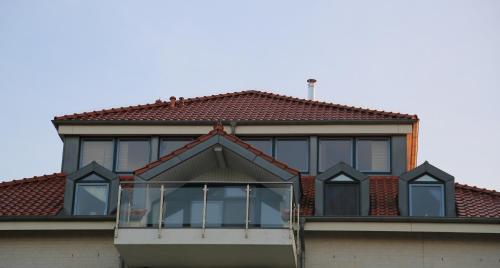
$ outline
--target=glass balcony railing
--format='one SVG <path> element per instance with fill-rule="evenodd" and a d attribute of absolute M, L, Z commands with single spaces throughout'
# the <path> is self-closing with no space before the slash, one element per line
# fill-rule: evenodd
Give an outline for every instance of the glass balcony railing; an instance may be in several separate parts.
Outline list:
<path fill-rule="evenodd" d="M 292 231 L 298 220 L 298 210 L 294 198 L 293 184 L 289 183 L 229 183 L 225 182 L 217 183 L 183 182 L 124 182 L 120 184 L 117 220 L 117 228 L 154 228 L 163 229 L 186 228 L 201 228 L 205 233 L 205 229 L 216 228 L 238 228 L 245 229 L 260 228 L 265 229 L 288 228 Z"/>

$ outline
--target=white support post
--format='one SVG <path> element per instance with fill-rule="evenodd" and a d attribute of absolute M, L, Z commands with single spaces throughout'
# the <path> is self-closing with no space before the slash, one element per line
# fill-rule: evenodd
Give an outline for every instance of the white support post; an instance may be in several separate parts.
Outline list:
<path fill-rule="evenodd" d="M 202 220 L 202 238 L 205 238 L 206 220 L 207 201 L 207 195 L 208 189 L 207 184 L 204 184 L 203 193 L 203 203 Z"/>
<path fill-rule="evenodd" d="M 246 210 L 245 227 L 245 238 L 248 238 L 249 220 L 249 210 L 250 192 L 250 186 L 251 185 L 247 184 L 246 191 Z"/>
<path fill-rule="evenodd" d="M 160 209 L 159 213 L 158 234 L 158 238 L 161 238 L 162 232 L 163 215 L 164 207 L 164 186 L 162 183 L 160 190 Z"/>
<path fill-rule="evenodd" d="M 122 187 L 123 186 L 119 185 L 118 192 L 118 197 L 117 206 L 116 215 L 115 230 L 114 237 L 117 238 L 118 236 L 118 231 L 120 219 L 120 216 L 121 200 Z"/>

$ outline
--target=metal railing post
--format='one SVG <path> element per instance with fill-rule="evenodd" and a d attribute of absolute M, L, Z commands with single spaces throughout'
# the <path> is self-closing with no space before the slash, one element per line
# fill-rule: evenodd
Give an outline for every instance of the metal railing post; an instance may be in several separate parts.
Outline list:
<path fill-rule="evenodd" d="M 203 203 L 202 220 L 202 238 L 205 238 L 206 220 L 207 201 L 207 195 L 208 189 L 207 184 L 204 184 L 203 193 Z"/>
<path fill-rule="evenodd" d="M 245 227 L 245 238 L 248 238 L 249 220 L 249 210 L 250 192 L 250 186 L 251 185 L 247 184 L 246 191 L 246 210 Z"/>
<path fill-rule="evenodd" d="M 161 238 L 162 232 L 163 215 L 164 205 L 164 186 L 162 183 L 160 190 L 160 202 L 159 221 L 158 226 L 159 224 L 158 231 L 158 238 Z"/>
<path fill-rule="evenodd" d="M 120 217 L 121 199 L 122 187 L 123 186 L 119 185 L 118 190 L 118 197 L 117 206 L 116 215 L 115 230 L 114 237 L 117 238 L 118 236 L 118 232 Z"/>
<path fill-rule="evenodd" d="M 289 213 L 289 228 L 290 232 L 289 237 L 292 238 L 293 230 L 293 185 L 290 185 L 290 196 Z"/>

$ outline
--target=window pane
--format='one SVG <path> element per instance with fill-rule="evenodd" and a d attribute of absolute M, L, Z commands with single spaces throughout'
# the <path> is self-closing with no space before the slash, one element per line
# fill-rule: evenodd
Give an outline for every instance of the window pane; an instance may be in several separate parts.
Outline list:
<path fill-rule="evenodd" d="M 417 185 L 410 185 L 410 216 L 444 216 L 444 212 L 443 185 Z"/>
<path fill-rule="evenodd" d="M 281 140 L 276 140 L 276 159 L 283 162 L 292 167 L 297 169 L 302 172 L 308 172 L 309 146 L 307 139 L 299 140 L 289 140 L 283 139 Z"/>
<path fill-rule="evenodd" d="M 107 215 L 108 191 L 108 184 L 104 183 L 98 184 L 88 184 L 78 183 L 76 188 L 75 199 L 75 204 L 74 215 Z"/>
<path fill-rule="evenodd" d="M 343 162 L 347 164 L 352 166 L 352 141 L 348 140 L 321 139 L 319 141 L 319 170 L 320 172 L 324 171 L 338 163 Z"/>
<path fill-rule="evenodd" d="M 161 141 L 160 150 L 160 157 L 168 154 L 178 149 L 191 142 L 192 142 L 192 139 L 165 139 Z"/>
<path fill-rule="evenodd" d="M 106 168 L 112 170 L 113 162 L 113 141 L 109 140 L 110 141 L 93 141 L 87 140 L 82 142 L 81 151 L 82 149 L 81 155 L 80 168 L 94 161 Z"/>
<path fill-rule="evenodd" d="M 272 140 L 268 139 L 244 139 L 244 141 L 254 147 L 270 156 L 272 156 Z"/>
<path fill-rule="evenodd" d="M 130 141 L 119 141 L 118 148 L 117 171 L 122 171 L 129 172 L 142 167 L 148 163 L 150 156 L 150 146 L 149 141 L 137 140 Z"/>
<path fill-rule="evenodd" d="M 368 172 L 390 172 L 390 163 L 389 140 L 357 140 L 357 169 L 361 171 Z"/>
<path fill-rule="evenodd" d="M 340 216 L 359 215 L 359 184 L 345 183 L 332 183 L 328 184 L 325 184 L 324 211 L 326 215 Z"/>

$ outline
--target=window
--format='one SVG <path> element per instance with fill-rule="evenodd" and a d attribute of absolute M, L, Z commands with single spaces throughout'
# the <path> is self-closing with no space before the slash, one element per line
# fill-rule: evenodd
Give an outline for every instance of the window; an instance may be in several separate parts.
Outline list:
<path fill-rule="evenodd" d="M 121 172 L 130 172 L 141 167 L 142 167 L 148 163 L 150 158 L 150 144 L 149 140 L 118 140 L 118 155 L 116 167 L 116 171 Z"/>
<path fill-rule="evenodd" d="M 164 156 L 176 150 L 193 141 L 193 139 L 191 138 L 166 138 L 161 140 L 160 147 L 160 157 Z"/>
<path fill-rule="evenodd" d="M 434 178 L 428 175 L 423 175 L 415 180 L 409 184 L 410 210 L 410 216 L 433 216 L 438 217 L 444 216 L 444 186 L 441 182 Z"/>
<path fill-rule="evenodd" d="M 113 140 L 82 140 L 81 149 L 80 164 L 80 168 L 87 165 L 94 161 L 112 171 L 113 165 Z"/>
<path fill-rule="evenodd" d="M 319 156 L 318 163 L 319 167 L 319 172 L 323 172 L 329 168 L 340 162 L 343 162 L 353 167 L 352 141 L 349 139 L 319 139 Z"/>
<path fill-rule="evenodd" d="M 339 216 L 351 216 L 360 214 L 360 208 L 359 183 L 344 174 L 340 174 L 325 183 L 324 192 L 325 201 L 324 206 L 324 215 Z"/>
<path fill-rule="evenodd" d="M 108 208 L 108 204 L 109 184 L 106 180 L 94 174 L 80 180 L 76 183 L 75 192 L 74 211 L 74 215 L 107 215 Z"/>
<path fill-rule="evenodd" d="M 308 172 L 309 168 L 309 143 L 307 139 L 276 139 L 275 152 L 275 157 L 276 159 L 285 163 L 291 167 L 295 168 L 302 172 Z"/>
<path fill-rule="evenodd" d="M 269 155 L 270 156 L 274 155 L 273 154 L 272 145 L 272 139 L 264 138 L 246 138 L 248 139 L 243 139 L 244 141 L 252 146 Z"/>
<path fill-rule="evenodd" d="M 357 169 L 363 172 L 390 172 L 390 143 L 388 139 L 358 139 L 356 145 Z"/>

